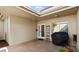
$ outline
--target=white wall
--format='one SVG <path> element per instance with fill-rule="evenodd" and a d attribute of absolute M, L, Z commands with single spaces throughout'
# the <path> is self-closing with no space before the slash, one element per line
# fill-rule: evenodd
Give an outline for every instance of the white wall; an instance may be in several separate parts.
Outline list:
<path fill-rule="evenodd" d="M 77 16 L 77 48 L 79 52 L 79 9 L 78 7 Z"/>
<path fill-rule="evenodd" d="M 72 45 L 73 36 L 72 35 L 77 33 L 76 30 L 76 15 L 69 15 L 71 16 L 66 16 L 55 18 L 50 19 L 46 20 L 38 21 L 38 24 L 50 24 L 60 22 L 68 22 L 68 24 L 69 28 L 68 28 L 70 39 Z"/>
<path fill-rule="evenodd" d="M 10 39 L 11 39 L 10 30 L 10 16 L 7 15 L 4 19 L 4 33 L 3 37 L 8 43 Z"/>
<path fill-rule="evenodd" d="M 31 40 L 36 39 L 36 30 L 35 32 L 36 28 L 36 22 L 34 21 L 23 18 L 16 16 L 11 16 L 10 20 L 11 18 L 10 23 L 10 33 L 11 39 L 9 39 L 9 43 L 10 45 L 17 44 L 27 41 Z"/>
<path fill-rule="evenodd" d="M 4 21 L 0 19 L 0 40 L 4 39 L 3 38 L 4 28 Z"/>

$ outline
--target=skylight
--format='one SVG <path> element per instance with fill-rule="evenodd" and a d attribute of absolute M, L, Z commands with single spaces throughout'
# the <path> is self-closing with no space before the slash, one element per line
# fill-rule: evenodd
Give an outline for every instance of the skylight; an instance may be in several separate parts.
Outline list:
<path fill-rule="evenodd" d="M 42 11 L 47 9 L 51 6 L 31 6 L 32 9 L 36 11 Z"/>

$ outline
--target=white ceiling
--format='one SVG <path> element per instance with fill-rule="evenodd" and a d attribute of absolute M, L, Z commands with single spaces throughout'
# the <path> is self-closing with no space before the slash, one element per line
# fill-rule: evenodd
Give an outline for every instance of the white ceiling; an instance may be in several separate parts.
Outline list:
<path fill-rule="evenodd" d="M 41 17 L 49 15 L 53 13 L 55 13 L 68 9 L 76 7 L 77 6 L 52 6 L 50 7 L 49 5 L 50 8 L 44 10 L 40 12 L 41 11 L 37 11 L 33 10 L 30 6 L 20 6 L 19 8 L 26 10 L 32 13 L 33 15 Z"/>
<path fill-rule="evenodd" d="M 33 20 L 41 20 L 46 19 L 53 18 L 57 16 L 64 16 L 69 15 L 76 14 L 77 8 L 77 6 L 58 6 L 52 7 L 43 11 L 39 14 L 39 13 L 32 10 L 23 6 L 0 6 L 0 12 L 2 12 L 8 14 L 22 17 Z M 27 7 L 28 7 L 28 6 L 27 5 Z"/>
<path fill-rule="evenodd" d="M 24 11 L 20 9 L 15 6 L 0 6 L 0 12 L 1 12 L 5 14 L 10 15 L 17 16 L 29 19 L 33 18 L 31 19 L 36 19 L 36 16 Z"/>

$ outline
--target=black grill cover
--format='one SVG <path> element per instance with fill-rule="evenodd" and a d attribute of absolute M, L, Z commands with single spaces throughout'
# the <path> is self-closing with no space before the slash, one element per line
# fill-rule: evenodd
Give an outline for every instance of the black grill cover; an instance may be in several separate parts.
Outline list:
<path fill-rule="evenodd" d="M 68 45 L 68 40 L 69 38 L 68 33 L 64 32 L 56 32 L 51 35 L 52 39 L 52 42 L 56 45 L 63 46 Z"/>

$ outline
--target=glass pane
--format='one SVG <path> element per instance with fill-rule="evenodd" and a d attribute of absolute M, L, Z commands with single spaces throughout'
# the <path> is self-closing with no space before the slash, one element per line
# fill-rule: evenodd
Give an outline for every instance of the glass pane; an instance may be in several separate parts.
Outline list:
<path fill-rule="evenodd" d="M 60 24 L 60 31 L 68 32 L 68 25 L 66 24 Z"/>
<path fill-rule="evenodd" d="M 41 37 L 44 37 L 44 25 L 41 25 Z"/>
<path fill-rule="evenodd" d="M 54 31 L 52 32 L 58 32 L 60 28 L 59 29 L 59 25 L 57 25 L 54 27 Z"/>
<path fill-rule="evenodd" d="M 32 9 L 36 11 L 41 11 L 49 8 L 51 6 L 31 6 Z"/>

